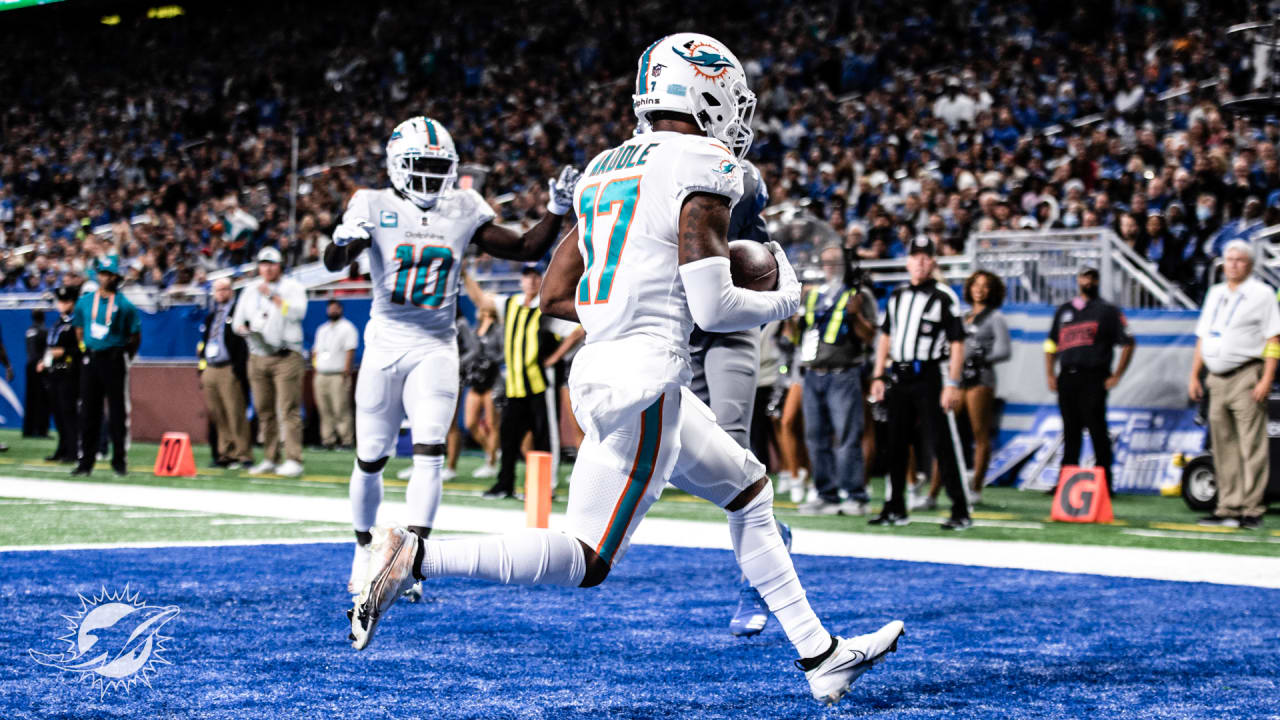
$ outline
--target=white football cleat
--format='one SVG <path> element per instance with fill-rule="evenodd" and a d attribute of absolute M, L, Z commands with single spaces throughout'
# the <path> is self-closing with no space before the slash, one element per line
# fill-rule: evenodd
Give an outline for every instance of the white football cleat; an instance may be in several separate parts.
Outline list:
<path fill-rule="evenodd" d="M 441 470 L 441 482 L 451 482 L 456 479 L 457 475 L 456 470 L 446 467 Z"/>
<path fill-rule="evenodd" d="M 406 601 L 412 603 L 417 603 L 421 601 L 423 595 L 422 586 L 422 582 L 418 581 L 403 592 L 403 596 Z"/>
<path fill-rule="evenodd" d="M 397 478 L 403 480 L 407 480 L 411 478 L 413 471 L 413 466 L 411 465 L 397 472 Z"/>
<path fill-rule="evenodd" d="M 367 647 L 381 618 L 401 596 L 403 592 L 415 583 L 413 568 L 420 541 L 417 535 L 403 528 L 392 528 L 380 542 L 375 542 L 371 548 L 372 557 L 369 572 L 352 609 L 347 612 L 350 623 L 350 638 L 353 648 L 361 650 Z"/>
<path fill-rule="evenodd" d="M 848 691 L 852 683 L 876 664 L 882 661 L 888 653 L 896 651 L 899 638 L 904 635 L 904 623 L 896 620 L 887 624 L 875 632 L 851 638 L 835 638 L 837 645 L 833 652 L 817 667 L 805 672 L 813 697 L 829 705 L 836 704 Z"/>
<path fill-rule="evenodd" d="M 494 464 L 486 462 L 472 473 L 472 477 L 478 479 L 484 479 L 496 477 L 499 468 Z"/>
<path fill-rule="evenodd" d="M 361 545 L 357 542 L 347 589 L 353 600 L 358 596 L 365 582 L 371 560 L 371 554 L 370 545 Z"/>

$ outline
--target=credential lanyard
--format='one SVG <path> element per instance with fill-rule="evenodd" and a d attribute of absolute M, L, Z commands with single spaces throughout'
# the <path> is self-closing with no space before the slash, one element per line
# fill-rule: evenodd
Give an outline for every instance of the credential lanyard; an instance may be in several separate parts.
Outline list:
<path fill-rule="evenodd" d="M 91 315 L 91 322 L 98 323 L 98 307 L 101 293 L 95 292 Z M 106 310 L 106 317 L 103 323 L 108 326 L 110 325 L 114 309 L 114 294 L 109 300 Z"/>

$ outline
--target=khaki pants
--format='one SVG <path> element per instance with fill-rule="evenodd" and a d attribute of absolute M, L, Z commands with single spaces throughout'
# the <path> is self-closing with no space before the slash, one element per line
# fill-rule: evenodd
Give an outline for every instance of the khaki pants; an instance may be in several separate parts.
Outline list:
<path fill-rule="evenodd" d="M 302 463 L 302 440 L 303 428 L 301 414 L 302 383 L 305 375 L 305 363 L 300 353 L 291 351 L 282 356 L 269 356 L 251 355 L 248 364 L 248 372 L 256 410 L 258 414 L 265 452 L 264 458 L 274 463 L 280 463 L 281 423 L 283 427 L 284 457 Z"/>
<path fill-rule="evenodd" d="M 217 455 L 225 460 L 252 463 L 250 425 L 246 418 L 246 402 L 243 389 L 230 364 L 222 367 L 209 366 L 201 374 L 201 382 L 209 415 L 217 430 L 218 438 Z"/>
<path fill-rule="evenodd" d="M 1209 395 L 1209 415 L 1218 497 L 1215 515 L 1222 517 L 1259 517 L 1266 511 L 1263 501 L 1269 470 L 1266 404 L 1253 401 L 1250 393 L 1262 376 L 1263 366 L 1259 363 L 1227 377 L 1210 374 L 1207 380 Z"/>
<path fill-rule="evenodd" d="M 326 374 L 318 373 L 314 377 L 314 392 L 320 423 L 321 441 L 323 445 L 354 445 L 351 387 L 347 377 L 341 373 Z"/>

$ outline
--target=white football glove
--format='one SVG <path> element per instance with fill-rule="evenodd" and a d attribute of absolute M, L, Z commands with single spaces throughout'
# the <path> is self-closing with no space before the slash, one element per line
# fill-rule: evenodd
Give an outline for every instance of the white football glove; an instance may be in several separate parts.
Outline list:
<path fill-rule="evenodd" d="M 361 220 L 354 223 L 342 223 L 335 230 L 332 237 L 333 243 L 339 247 L 344 247 L 358 240 L 366 240 L 371 239 L 370 231 L 374 228 L 374 225 L 365 220 Z"/>
<path fill-rule="evenodd" d="M 571 166 L 565 166 L 557 178 L 549 180 L 549 199 L 547 207 L 548 212 L 558 215 L 564 215 L 572 210 L 573 196 L 576 185 L 581 175 L 577 169 Z"/>
<path fill-rule="evenodd" d="M 778 267 L 778 279 L 777 292 L 787 293 L 789 304 L 795 304 L 788 316 L 799 309 L 801 298 L 801 285 L 792 266 L 780 244 L 775 241 L 770 241 L 764 244 L 773 254 Z"/>

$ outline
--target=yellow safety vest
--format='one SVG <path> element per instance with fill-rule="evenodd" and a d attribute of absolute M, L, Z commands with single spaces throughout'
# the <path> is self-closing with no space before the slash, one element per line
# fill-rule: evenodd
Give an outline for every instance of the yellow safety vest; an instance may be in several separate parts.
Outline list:
<path fill-rule="evenodd" d="M 546 391 L 546 382 L 540 362 L 538 333 L 540 325 L 541 311 L 537 308 L 528 308 L 513 296 L 507 300 L 504 322 L 505 339 L 504 352 L 507 369 L 506 386 L 506 396 L 510 398 L 521 398 Z"/>
<path fill-rule="evenodd" d="M 850 289 L 843 292 L 836 302 L 822 337 L 824 343 L 833 344 L 838 340 L 840 328 L 843 322 L 846 308 L 851 297 L 857 293 L 857 289 Z M 805 319 L 807 329 L 815 326 L 815 310 L 819 294 L 818 289 L 812 289 L 806 299 L 806 308 Z"/>

